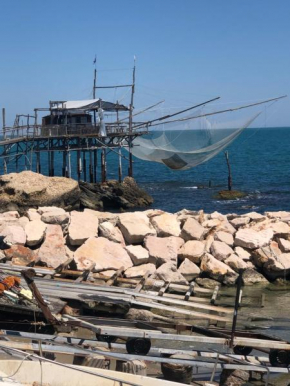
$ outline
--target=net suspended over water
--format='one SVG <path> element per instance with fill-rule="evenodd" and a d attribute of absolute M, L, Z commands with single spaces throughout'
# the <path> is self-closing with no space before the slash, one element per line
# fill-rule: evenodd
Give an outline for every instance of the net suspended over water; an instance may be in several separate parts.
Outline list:
<path fill-rule="evenodd" d="M 146 136 L 136 138 L 133 144 L 132 151 L 133 155 L 143 160 L 159 162 L 174 170 L 185 170 L 196 166 L 209 160 L 223 150 L 233 141 L 260 115 L 263 110 L 260 105 L 250 106 L 245 110 L 241 109 L 227 109 L 222 113 L 203 109 L 179 119 L 173 119 L 164 123 L 155 123 L 155 124 Z"/>

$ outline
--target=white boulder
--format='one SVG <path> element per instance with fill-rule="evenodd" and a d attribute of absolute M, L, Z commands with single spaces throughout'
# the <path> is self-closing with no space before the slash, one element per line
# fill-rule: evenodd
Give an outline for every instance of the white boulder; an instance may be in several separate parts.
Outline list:
<path fill-rule="evenodd" d="M 177 219 L 177 216 L 169 213 L 163 213 L 165 214 L 158 215 L 151 218 L 151 223 L 155 229 L 159 237 L 179 236 L 181 231 L 180 227 L 180 223 Z"/>
<path fill-rule="evenodd" d="M 93 237 L 98 237 L 98 219 L 96 215 L 88 211 L 83 212 L 71 211 L 71 220 L 68 229 L 68 240 L 71 245 L 75 246 L 79 246 L 83 244 L 88 238 Z"/>
<path fill-rule="evenodd" d="M 244 247 L 250 249 L 254 249 L 258 248 L 263 247 L 270 243 L 270 242 L 273 237 L 273 231 L 270 229 L 268 229 L 258 232 L 252 229 L 239 229 L 235 236 L 235 245 L 238 246 Z"/>
<path fill-rule="evenodd" d="M 119 221 L 118 225 L 125 239 L 128 244 L 138 244 L 143 242 L 144 238 L 148 235 L 156 235 L 156 230 L 152 226 L 148 217 L 144 213 L 140 212 L 135 212 L 133 213 L 123 213 L 119 215 Z"/>
<path fill-rule="evenodd" d="M 132 260 L 133 264 L 136 266 L 145 264 L 149 262 L 149 251 L 140 245 L 130 245 L 125 248 L 127 251 Z"/>
<path fill-rule="evenodd" d="M 35 220 L 28 222 L 26 226 L 25 225 L 26 241 L 27 246 L 35 246 L 40 244 L 44 238 L 45 232 L 47 225 L 43 222 L 40 220 Z"/>
<path fill-rule="evenodd" d="M 202 242 L 198 240 L 189 240 L 182 246 L 178 252 L 178 258 L 181 260 L 187 259 L 195 263 L 199 263 L 201 259 L 205 252 L 205 244 Z"/>

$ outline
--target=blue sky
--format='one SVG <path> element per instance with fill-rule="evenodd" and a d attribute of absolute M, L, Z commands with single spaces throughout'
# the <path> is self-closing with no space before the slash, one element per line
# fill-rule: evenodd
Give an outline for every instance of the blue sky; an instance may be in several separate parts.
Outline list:
<path fill-rule="evenodd" d="M 162 99 L 180 106 L 198 102 L 220 95 L 225 102 L 251 101 L 290 93 L 290 0 L 156 0 L 136 1 L 60 0 L 41 1 L 33 0 L 0 0 L 0 107 L 6 107 L 8 124 L 13 123 L 15 113 L 29 113 L 35 107 L 46 107 L 49 100 L 85 99 L 91 97 L 94 54 L 97 54 L 98 84 L 118 84 L 130 81 L 133 56 L 137 56 L 136 91 L 136 107 L 142 107 Z M 276 113 L 269 118 L 267 126 L 290 126 L 290 97 L 277 104 Z M 114 89 L 108 97 L 117 97 Z"/>

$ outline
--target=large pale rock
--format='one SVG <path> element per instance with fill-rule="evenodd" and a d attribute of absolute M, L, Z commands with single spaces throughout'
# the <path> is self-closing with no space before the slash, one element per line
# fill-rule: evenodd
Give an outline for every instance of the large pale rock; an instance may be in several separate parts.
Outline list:
<path fill-rule="evenodd" d="M 193 240 L 200 240 L 202 239 L 205 232 L 205 229 L 200 225 L 198 221 L 193 218 L 188 218 L 185 222 L 181 233 L 181 237 L 186 241 Z"/>
<path fill-rule="evenodd" d="M 125 239 L 128 244 L 135 244 L 142 243 L 144 239 L 147 235 L 156 235 L 156 230 L 152 226 L 148 217 L 144 213 L 140 212 L 135 212 L 133 213 L 124 213 L 119 215 L 119 221 L 118 225 Z"/>
<path fill-rule="evenodd" d="M 28 222 L 29 223 L 25 226 L 26 240 L 26 244 L 29 246 L 34 246 L 39 245 L 42 241 L 44 237 L 46 228 L 47 226 L 45 223 L 40 220 L 35 220 Z"/>
<path fill-rule="evenodd" d="M 149 209 L 142 212 L 147 215 L 150 219 L 156 216 L 157 216 L 161 215 L 165 213 L 163 210 L 155 209 Z"/>
<path fill-rule="evenodd" d="M 37 256 L 36 255 L 33 251 L 28 248 L 21 245 L 13 245 L 8 249 L 4 250 L 5 257 L 9 260 L 11 260 L 12 264 L 15 265 L 28 266 L 26 265 L 33 263 L 31 262 L 35 262 Z"/>
<path fill-rule="evenodd" d="M 199 211 L 193 211 L 185 209 L 184 209 L 176 213 L 176 215 L 179 222 L 180 220 L 181 226 L 183 226 L 187 219 L 192 218 L 199 222 L 200 219 L 202 223 L 204 220 L 204 214 L 203 210 Z"/>
<path fill-rule="evenodd" d="M 1 240 L 7 245 L 25 245 L 26 241 L 26 234 L 22 226 L 18 225 L 8 225 L 4 227 L 4 228 L 0 233 L 0 240 Z"/>
<path fill-rule="evenodd" d="M 62 229 L 60 225 L 47 224 L 45 235 L 45 239 L 38 252 L 38 256 L 41 262 L 45 263 L 49 267 L 55 268 L 66 261 L 67 259 L 65 245 L 65 238 L 64 240 Z"/>
<path fill-rule="evenodd" d="M 182 246 L 178 252 L 178 258 L 181 260 L 187 259 L 195 263 L 199 263 L 201 259 L 205 252 L 205 245 L 203 242 L 196 240 L 192 240 L 188 241 Z"/>
<path fill-rule="evenodd" d="M 217 228 L 217 230 L 226 232 L 232 234 L 230 235 L 234 235 L 236 232 L 236 228 L 235 228 L 227 221 L 223 221 Z"/>
<path fill-rule="evenodd" d="M 263 271 L 265 275 L 271 279 L 276 279 L 276 278 L 288 276 L 290 272 L 290 253 L 283 253 L 278 256 L 272 256 L 264 263 L 263 267 Z"/>
<path fill-rule="evenodd" d="M 42 215 L 46 213 L 53 212 L 56 214 L 64 214 L 66 213 L 64 209 L 59 207 L 53 206 L 42 206 L 44 207 L 39 207 L 37 211 L 40 215 Z"/>
<path fill-rule="evenodd" d="M 234 240 L 232 234 L 223 231 L 219 231 L 215 233 L 214 238 L 217 241 L 223 242 L 230 246 L 232 246 L 234 244 Z"/>
<path fill-rule="evenodd" d="M 18 212 L 19 211 L 7 211 L 5 212 L 0 214 L 1 217 L 4 218 L 20 218 L 20 216 Z"/>
<path fill-rule="evenodd" d="M 273 237 L 273 231 L 269 229 L 262 231 L 258 232 L 252 229 L 239 229 L 235 236 L 235 245 L 238 246 L 244 247 L 250 249 L 254 249 L 266 246 L 270 242 Z"/>
<path fill-rule="evenodd" d="M 251 255 L 248 251 L 241 247 L 236 247 L 235 250 L 235 254 L 239 256 L 242 260 L 247 261 L 249 261 L 251 257 Z"/>
<path fill-rule="evenodd" d="M 277 218 L 282 220 L 283 222 L 283 218 L 289 218 L 290 216 L 290 212 L 284 211 L 278 211 L 274 212 L 265 212 L 265 215 L 270 218 L 272 219 L 276 219 Z"/>
<path fill-rule="evenodd" d="M 158 216 L 155 216 L 151 218 L 151 223 L 155 229 L 157 233 L 157 236 L 161 237 L 178 236 L 179 236 L 181 231 L 180 227 L 180 223 L 177 219 L 177 216 L 169 213 L 165 213 Z"/>
<path fill-rule="evenodd" d="M 200 265 L 201 272 L 207 273 L 212 279 L 225 282 L 224 281 L 230 278 L 234 283 L 237 278 L 237 275 L 229 266 L 213 257 L 212 255 L 208 254 L 207 254 L 202 258 L 201 263 L 201 267 Z"/>
<path fill-rule="evenodd" d="M 267 284 L 268 282 L 266 278 L 261 274 L 254 269 L 252 268 L 248 268 L 243 272 L 242 277 L 244 285 L 262 284 Z"/>
<path fill-rule="evenodd" d="M 274 234 L 274 235 L 282 237 L 288 237 L 286 236 L 290 235 L 290 226 L 287 224 L 281 221 L 273 223 L 271 223 L 269 227 L 269 228 L 273 230 Z"/>
<path fill-rule="evenodd" d="M 178 272 L 184 276 L 186 280 L 191 281 L 199 276 L 200 272 L 200 268 L 195 264 L 193 262 L 186 258 L 181 264 L 178 269 Z"/>
<path fill-rule="evenodd" d="M 154 273 L 156 270 L 156 268 L 154 264 L 148 263 L 146 264 L 144 264 L 129 268 L 125 271 L 124 275 L 128 278 L 132 278 L 143 277 L 148 271 L 150 274 L 150 275 Z"/>
<path fill-rule="evenodd" d="M 260 222 L 265 220 L 266 218 L 266 216 L 264 216 L 256 212 L 251 212 L 246 214 L 245 213 L 245 217 L 251 218 L 250 219 L 250 221 L 256 222 Z"/>
<path fill-rule="evenodd" d="M 144 248 L 140 245 L 130 245 L 125 248 L 127 251 L 132 260 L 133 264 L 136 266 L 145 264 L 149 262 L 149 254 L 148 250 Z"/>
<path fill-rule="evenodd" d="M 68 212 L 67 214 L 64 210 L 63 213 L 60 212 L 61 208 L 55 208 L 58 210 L 53 210 L 45 212 L 41 215 L 41 221 L 48 224 L 55 224 L 62 225 L 62 226 L 69 223 L 70 217 Z"/>
<path fill-rule="evenodd" d="M 289 252 L 290 252 L 290 241 L 288 240 L 286 240 L 282 238 L 278 238 L 278 244 L 281 251 L 286 253 Z"/>
<path fill-rule="evenodd" d="M 117 270 L 123 266 L 125 270 L 126 269 L 132 267 L 132 262 L 130 257 L 125 249 L 119 244 L 106 239 L 102 237 L 97 238 L 95 237 L 90 237 L 82 246 L 78 248 L 74 254 L 74 258 L 76 263 L 79 270 L 87 269 L 89 267 L 93 264 L 95 264 L 94 270 L 97 271 L 111 270 L 112 269 Z"/>
<path fill-rule="evenodd" d="M 72 179 L 61 177 L 47 177 L 41 174 L 35 173 L 31 171 L 24 171 L 20 173 L 12 173 L 0 176 L 0 207 L 5 208 L 12 204 L 17 205 L 20 211 L 24 211 L 31 207 L 48 206 L 57 205 L 58 207 L 69 208 L 74 205 L 78 204 L 80 196 L 80 190 L 78 184 L 78 182 Z"/>
<path fill-rule="evenodd" d="M 175 265 L 169 262 L 164 264 L 157 269 L 153 276 L 156 279 L 162 280 L 166 282 L 170 282 L 172 283 L 184 285 L 188 284 L 188 282 L 185 278 L 181 273 L 177 271 L 177 269 Z"/>
<path fill-rule="evenodd" d="M 208 236 L 207 234 L 206 240 L 203 241 L 205 245 L 205 249 L 208 254 L 210 251 L 211 246 L 214 241 L 214 236 L 213 234 L 209 234 Z"/>
<path fill-rule="evenodd" d="M 26 226 L 29 222 L 29 219 L 25 216 L 21 216 L 18 220 L 20 226 L 21 226 L 24 230 Z"/>
<path fill-rule="evenodd" d="M 217 259 L 221 261 L 225 260 L 228 257 L 234 253 L 233 249 L 228 245 L 224 242 L 218 241 L 214 241 L 211 246 L 210 250 L 212 255 Z"/>
<path fill-rule="evenodd" d="M 71 214 L 71 219 L 70 224 L 68 228 L 68 240 L 71 245 L 76 246 L 82 245 L 88 238 L 93 237 L 98 237 L 98 217 L 90 212 L 82 212 L 72 211 Z"/>
<path fill-rule="evenodd" d="M 118 214 L 107 212 L 103 212 L 97 211 L 90 209 L 86 208 L 85 210 L 84 208 L 84 213 L 88 213 L 92 216 L 96 216 L 98 218 L 99 224 L 103 223 L 104 222 L 111 222 L 114 226 L 117 224 L 118 218 Z"/>
<path fill-rule="evenodd" d="M 38 211 L 37 209 L 33 208 L 29 208 L 26 214 L 30 221 L 36 220 L 40 220 L 41 219 L 41 215 Z"/>
<path fill-rule="evenodd" d="M 236 272 L 239 272 L 240 269 L 244 270 L 248 268 L 248 267 L 247 263 L 236 255 L 234 254 L 232 254 L 224 260 L 225 265 L 226 264 Z"/>
<path fill-rule="evenodd" d="M 278 256 L 282 253 L 281 252 L 278 246 L 278 243 L 274 241 L 270 241 L 272 242 L 268 246 L 254 250 L 251 255 L 252 260 L 257 267 L 263 267 L 263 266 L 270 258 Z"/>
<path fill-rule="evenodd" d="M 111 241 L 125 245 L 125 241 L 123 236 L 119 228 L 114 225 L 113 224 L 113 223 L 109 221 L 104 221 L 106 222 L 102 222 L 99 226 L 99 232 L 101 237 L 104 237 Z"/>
<path fill-rule="evenodd" d="M 237 229 L 248 224 L 250 222 L 250 218 L 245 216 L 240 216 L 242 217 L 237 217 L 229 221 L 231 225 L 235 227 Z"/>
<path fill-rule="evenodd" d="M 211 212 L 210 218 L 213 219 L 217 219 L 221 221 L 223 221 L 227 220 L 227 217 L 224 215 L 216 211 L 212 213 Z"/>
<path fill-rule="evenodd" d="M 205 220 L 202 224 L 203 227 L 208 228 L 215 228 L 219 226 L 220 226 L 221 222 L 222 222 L 221 220 L 217 218 L 212 218 L 214 219 Z"/>
<path fill-rule="evenodd" d="M 154 264 L 158 266 L 158 267 L 163 264 L 169 262 L 176 265 L 177 261 L 178 252 L 180 248 L 184 243 L 183 239 L 179 237 L 175 237 L 173 236 L 165 238 L 159 238 L 155 236 L 147 236 L 144 241 L 145 248 L 149 251 L 149 262 Z"/>

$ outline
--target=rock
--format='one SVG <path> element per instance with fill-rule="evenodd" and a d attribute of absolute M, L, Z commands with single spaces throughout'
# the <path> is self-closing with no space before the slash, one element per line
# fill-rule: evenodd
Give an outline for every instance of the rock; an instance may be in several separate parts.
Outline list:
<path fill-rule="evenodd" d="M 272 223 L 271 223 L 269 227 L 269 228 L 273 230 L 275 236 L 282 237 L 288 237 L 286 236 L 290 235 L 290 226 L 287 224 L 281 221 L 278 222 Z"/>
<path fill-rule="evenodd" d="M 230 246 L 232 246 L 234 244 L 234 240 L 232 234 L 223 231 L 219 231 L 215 233 L 214 238 L 217 241 L 223 242 Z"/>
<path fill-rule="evenodd" d="M 214 241 L 214 236 L 212 234 L 208 234 L 210 235 L 207 235 L 205 242 L 204 240 L 205 245 L 205 249 L 208 254 L 210 251 L 211 246 Z"/>
<path fill-rule="evenodd" d="M 19 225 L 24 229 L 25 229 L 25 226 L 29 223 L 29 219 L 25 216 L 23 216 L 19 218 L 18 221 Z"/>
<path fill-rule="evenodd" d="M 37 211 L 40 215 L 46 214 L 47 213 L 54 212 L 56 214 L 60 214 L 58 215 L 64 214 L 66 213 L 64 209 L 59 207 L 53 206 L 42 206 L 44 207 L 39 207 Z"/>
<path fill-rule="evenodd" d="M 64 225 L 69 223 L 70 218 L 69 214 L 64 211 L 63 212 L 63 213 L 60 212 L 61 208 L 57 208 L 57 210 L 53 210 L 45 212 L 41 215 L 41 221 L 48 224 L 56 224 L 64 226 Z"/>
<path fill-rule="evenodd" d="M 241 386 L 246 384 L 249 379 L 250 375 L 248 371 L 240 370 L 235 370 L 223 369 L 220 376 L 220 381 L 219 385 L 222 386 Z"/>
<path fill-rule="evenodd" d="M 226 258 L 234 253 L 233 249 L 228 245 L 224 242 L 218 241 L 214 241 L 211 246 L 210 250 L 212 255 L 217 259 L 221 261 L 225 260 Z"/>
<path fill-rule="evenodd" d="M 26 240 L 26 244 L 29 246 L 35 246 L 39 245 L 42 241 L 44 237 L 46 228 L 46 224 L 40 220 L 35 220 L 28 222 L 29 223 L 25 226 Z"/>
<path fill-rule="evenodd" d="M 129 268 L 124 272 L 125 277 L 129 278 L 133 278 L 142 277 L 149 271 L 151 276 L 156 270 L 156 268 L 154 264 L 148 263 L 146 264 L 144 264 Z"/>
<path fill-rule="evenodd" d="M 222 231 L 232 234 L 230 235 L 234 235 L 236 233 L 236 229 L 227 221 L 223 221 L 217 228 L 218 231 Z"/>
<path fill-rule="evenodd" d="M 147 235 L 155 235 L 156 231 L 151 225 L 148 217 L 144 214 L 140 212 L 135 212 L 133 213 L 124 213 L 119 215 L 119 221 L 118 225 L 125 239 L 128 244 L 135 244 L 142 243 L 144 239 Z"/>
<path fill-rule="evenodd" d="M 155 209 L 150 209 L 143 211 L 144 215 L 145 213 L 149 219 L 153 218 L 153 217 L 161 215 L 165 213 L 163 210 Z"/>
<path fill-rule="evenodd" d="M 36 261 L 37 256 L 33 251 L 28 248 L 21 245 L 13 245 L 8 249 L 4 250 L 5 257 L 12 262 L 13 265 L 17 265 L 26 266 L 31 263 Z"/>
<path fill-rule="evenodd" d="M 251 255 L 252 259 L 256 266 L 261 267 L 273 256 L 273 257 L 277 256 L 281 254 L 281 252 L 278 247 L 278 243 L 274 241 L 272 241 L 269 246 L 268 246 L 254 250 Z"/>
<path fill-rule="evenodd" d="M 181 226 L 183 226 L 187 219 L 192 218 L 198 221 L 199 223 L 199 219 L 203 218 L 202 219 L 203 221 L 204 214 L 203 210 L 199 211 L 193 211 L 185 209 L 184 209 L 176 213 L 176 215 L 179 222 L 180 220 Z"/>
<path fill-rule="evenodd" d="M 104 276 L 104 278 L 111 278 L 116 272 L 116 270 L 107 270 L 100 272 L 100 276 Z"/>
<path fill-rule="evenodd" d="M 272 280 L 281 277 L 287 277 L 290 272 L 290 253 L 282 253 L 282 254 L 270 257 L 264 264 L 263 267 L 263 271 L 267 277 L 268 277 Z"/>
<path fill-rule="evenodd" d="M 111 222 L 107 221 L 106 222 L 102 222 L 99 226 L 99 228 L 100 236 L 103 237 L 107 238 L 107 239 L 117 243 L 119 243 L 124 246 L 125 245 L 125 241 L 123 236 L 119 228 L 113 225 Z"/>
<path fill-rule="evenodd" d="M 42 214 L 38 213 L 38 210 L 33 208 L 29 208 L 26 214 L 27 214 L 28 217 L 30 221 L 36 220 L 40 220 L 41 219 L 41 215 Z"/>
<path fill-rule="evenodd" d="M 188 282 L 183 275 L 179 272 L 177 270 L 176 266 L 170 262 L 162 265 L 157 269 L 153 276 L 153 278 L 165 281 L 165 282 L 169 282 L 177 284 L 186 285 L 188 284 Z"/>
<path fill-rule="evenodd" d="M 229 266 L 213 257 L 212 255 L 208 254 L 207 254 L 202 258 L 201 262 L 201 266 L 200 267 L 201 271 L 206 273 L 212 278 L 221 282 L 227 281 L 230 277 L 234 283 L 236 281 L 237 277 L 237 275 Z"/>
<path fill-rule="evenodd" d="M 200 225 L 198 221 L 192 218 L 188 218 L 185 222 L 181 233 L 181 237 L 186 241 L 193 240 L 201 240 L 205 232 L 205 229 Z"/>
<path fill-rule="evenodd" d="M 153 321 L 154 319 L 159 320 L 167 321 L 168 322 L 172 322 L 172 318 L 171 320 L 170 318 L 158 315 L 150 311 L 142 309 L 130 308 L 128 312 L 126 313 L 125 318 L 127 319 L 134 320 Z"/>
<path fill-rule="evenodd" d="M 278 244 L 281 251 L 286 253 L 289 252 L 290 252 L 290 241 L 286 240 L 282 238 L 278 238 Z"/>
<path fill-rule="evenodd" d="M 148 250 L 144 248 L 140 245 L 130 245 L 125 248 L 127 251 L 134 265 L 137 266 L 143 264 L 145 264 L 149 262 L 149 254 Z"/>
<path fill-rule="evenodd" d="M 149 262 L 154 264 L 158 267 L 163 264 L 169 262 L 173 263 L 173 264 L 177 265 L 177 260 L 178 252 L 180 248 L 185 242 L 179 237 L 174 237 L 174 236 L 163 238 L 159 238 L 155 236 L 147 236 L 144 241 L 144 247 L 148 250 L 149 254 Z"/>
<path fill-rule="evenodd" d="M 252 229 L 239 229 L 235 236 L 235 240 L 234 245 L 244 247 L 250 249 L 254 249 L 266 246 L 270 242 L 273 237 L 273 231 L 269 229 L 262 231 L 258 232 Z"/>
<path fill-rule="evenodd" d="M 188 241 L 182 246 L 178 252 L 178 258 L 181 260 L 187 259 L 195 263 L 199 263 L 201 259 L 205 252 L 205 245 L 203 242 L 196 240 L 192 240 Z"/>
<path fill-rule="evenodd" d="M 251 257 L 251 255 L 248 251 L 241 247 L 236 247 L 235 250 L 235 254 L 239 256 L 239 257 L 245 261 L 249 261 Z"/>
<path fill-rule="evenodd" d="M 20 173 L 12 173 L 0 176 L 0 207 L 5 208 L 11 203 L 17 205 L 17 206 L 21 212 L 25 212 L 28 208 L 49 205 L 56 205 L 68 209 L 79 204 L 80 192 L 77 181 L 68 178 L 60 177 L 47 177 L 41 174 L 35 173 L 31 171 L 24 171 Z"/>
<path fill-rule="evenodd" d="M 210 218 L 213 219 L 218 219 L 219 221 L 223 221 L 227 220 L 227 217 L 224 215 L 216 211 L 212 213 L 211 212 Z"/>
<path fill-rule="evenodd" d="M 256 222 L 260 222 L 265 220 L 266 218 L 266 216 L 264 216 L 256 212 L 251 212 L 246 214 L 243 216 L 250 218 L 250 221 Z"/>
<path fill-rule="evenodd" d="M 2 240 L 4 244 L 9 246 L 14 245 L 25 245 L 26 241 L 26 234 L 23 228 L 19 225 L 8 225 L 4 227 L 4 228 L 0 233 L 0 240 Z"/>
<path fill-rule="evenodd" d="M 80 200 L 82 207 L 97 210 L 122 209 L 130 209 L 138 207 L 143 207 L 150 206 L 153 202 L 152 197 L 139 187 L 132 177 L 125 177 L 122 183 L 115 180 L 110 180 L 103 183 L 89 183 L 81 181 L 79 184 L 81 191 Z"/>
<path fill-rule="evenodd" d="M 119 244 L 106 239 L 102 237 L 97 238 L 91 237 L 86 240 L 84 244 L 78 248 L 74 254 L 74 258 L 76 263 L 79 270 L 87 269 L 89 267 L 93 264 L 95 264 L 94 271 L 103 271 L 112 269 L 117 270 L 123 266 L 125 270 L 133 265 L 130 257 L 125 249 Z"/>
<path fill-rule="evenodd" d="M 232 254 L 224 260 L 225 265 L 226 264 L 236 272 L 239 272 L 240 269 L 244 270 L 248 268 L 248 267 L 247 263 L 236 255 L 234 254 Z"/>
<path fill-rule="evenodd" d="M 195 264 L 191 261 L 188 259 L 186 257 L 179 267 L 178 270 L 179 273 L 184 276 L 186 280 L 191 281 L 200 275 L 200 268 Z"/>
<path fill-rule="evenodd" d="M 159 237 L 179 236 L 181 231 L 180 227 L 180 223 L 177 219 L 177 216 L 169 213 L 165 213 L 158 216 L 153 216 L 155 217 L 151 218 L 151 223 L 155 229 Z"/>
<path fill-rule="evenodd" d="M 244 226 L 250 222 L 250 218 L 249 217 L 241 216 L 242 217 L 238 217 L 229 221 L 231 225 L 237 229 L 241 227 L 242 226 Z"/>
<path fill-rule="evenodd" d="M 242 278 L 244 285 L 251 285 L 260 283 L 263 284 L 267 284 L 268 282 L 266 278 L 261 274 L 255 270 L 250 268 L 248 268 L 243 272 L 242 277 Z"/>
<path fill-rule="evenodd" d="M 44 263 L 49 267 L 55 268 L 66 261 L 67 259 L 65 245 L 65 241 L 63 236 L 62 229 L 60 225 L 56 225 L 48 224 L 46 228 L 45 239 L 39 250 L 38 255 L 40 261 Z"/>
<path fill-rule="evenodd" d="M 93 237 L 98 237 L 98 217 L 90 212 L 82 212 L 72 211 L 71 214 L 71 220 L 68 229 L 68 240 L 71 245 L 76 246 L 82 245 L 88 238 Z"/>
<path fill-rule="evenodd" d="M 85 208 L 84 211 L 84 213 L 88 213 L 92 216 L 96 216 L 98 219 L 99 224 L 103 223 L 104 222 L 111 222 L 114 226 L 117 224 L 118 220 L 118 214 L 108 212 L 104 212 L 96 211 L 91 209 Z"/>
<path fill-rule="evenodd" d="M 220 286 L 220 283 L 217 281 L 212 279 L 206 278 L 202 278 L 200 277 L 195 280 L 195 281 L 198 285 L 204 288 L 210 289 L 214 289 L 217 285 Z"/>
<path fill-rule="evenodd" d="M 218 227 L 221 223 L 221 220 L 217 219 L 219 218 L 215 218 L 213 219 L 207 220 L 202 223 L 202 226 L 206 228 L 214 228 Z"/>
<path fill-rule="evenodd" d="M 290 212 L 284 211 L 278 211 L 274 212 L 265 212 L 265 215 L 271 219 L 277 219 L 277 218 L 282 220 L 284 218 L 289 218 L 290 216 Z"/>

